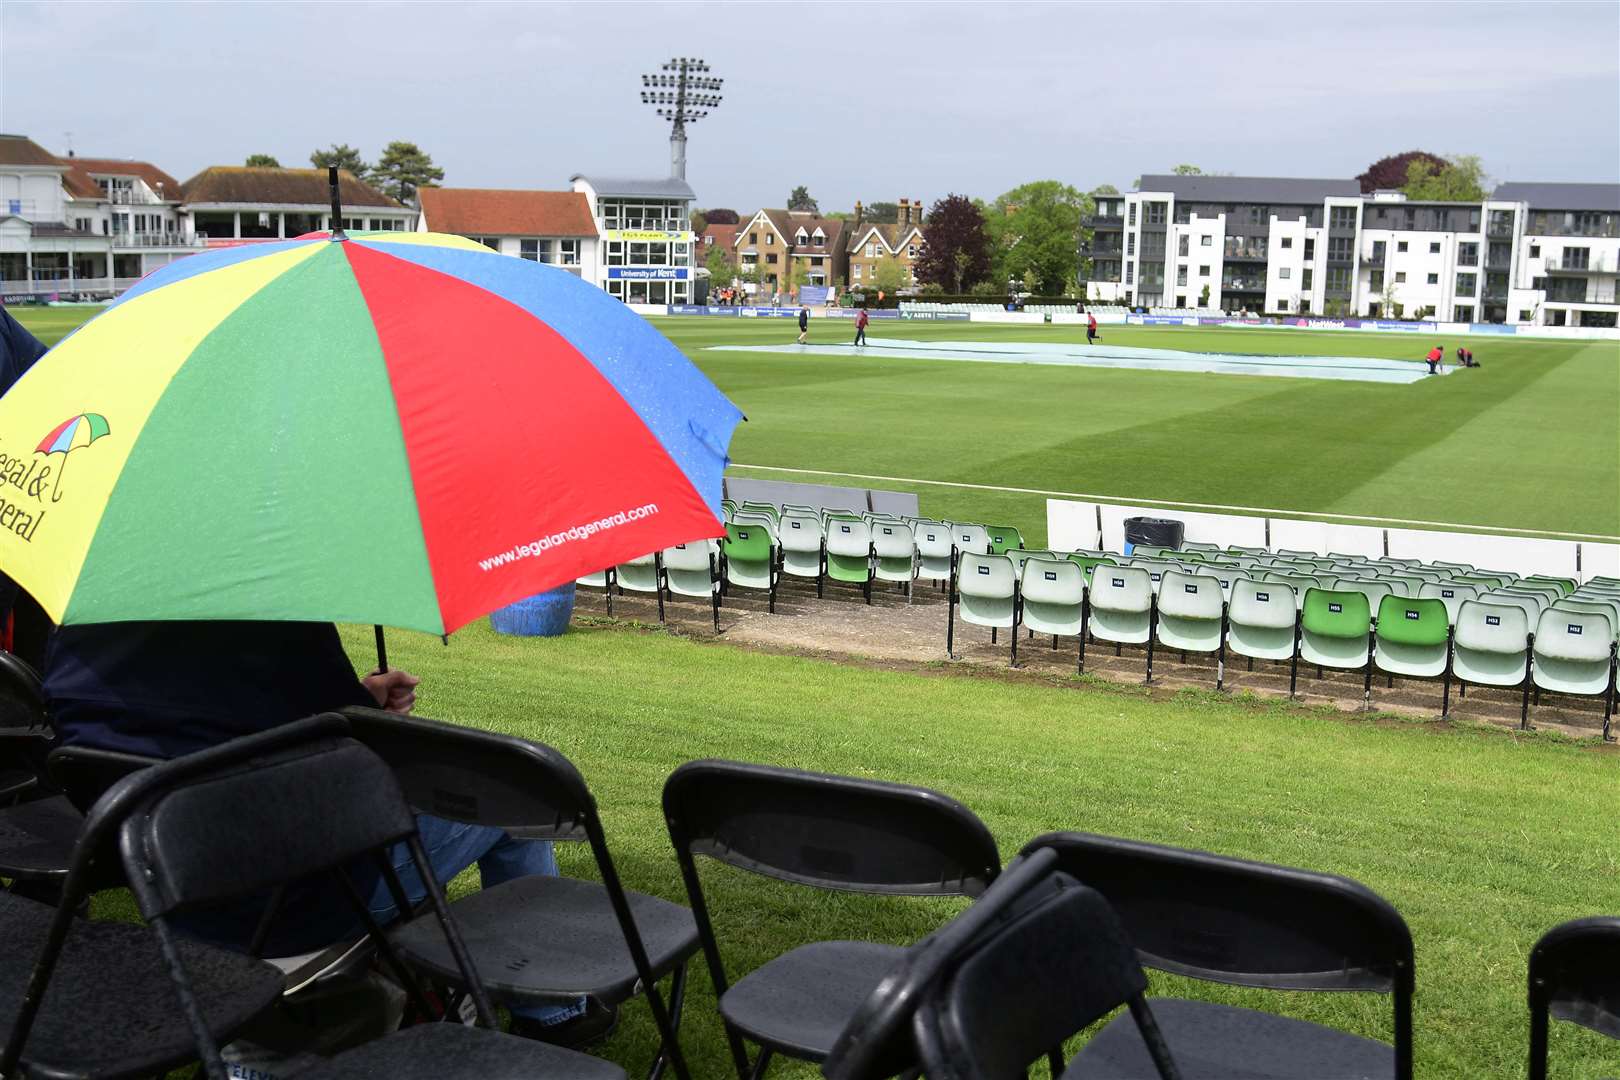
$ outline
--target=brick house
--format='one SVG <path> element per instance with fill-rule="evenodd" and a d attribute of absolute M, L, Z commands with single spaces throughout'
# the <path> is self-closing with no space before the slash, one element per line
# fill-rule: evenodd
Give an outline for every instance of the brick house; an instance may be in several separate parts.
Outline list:
<path fill-rule="evenodd" d="M 801 285 L 836 286 L 843 281 L 844 248 L 843 243 L 848 221 L 821 217 L 810 212 L 779 209 L 761 209 L 738 228 L 732 245 L 741 270 L 750 271 L 757 265 L 763 267 L 765 276 L 761 291 L 767 294 L 787 290 L 790 263 L 794 266 L 793 281 Z"/>
<path fill-rule="evenodd" d="M 876 281 L 879 267 L 887 261 L 899 262 L 903 271 L 904 288 L 915 287 L 914 265 L 921 252 L 923 241 L 922 229 L 923 203 L 902 198 L 898 200 L 898 221 L 894 224 L 864 223 L 862 204 L 856 203 L 854 219 L 849 223 L 847 248 L 848 284 L 851 289 L 869 286 Z"/>

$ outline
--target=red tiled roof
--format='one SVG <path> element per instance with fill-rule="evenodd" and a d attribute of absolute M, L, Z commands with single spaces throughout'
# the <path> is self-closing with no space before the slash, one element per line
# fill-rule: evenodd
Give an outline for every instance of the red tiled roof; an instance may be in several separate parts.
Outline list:
<path fill-rule="evenodd" d="M 57 166 L 61 164 L 57 158 L 27 136 L 19 135 L 0 134 L 0 165 L 27 166 Z"/>
<path fill-rule="evenodd" d="M 181 186 L 187 203 L 328 205 L 330 197 L 326 169 L 231 166 L 213 166 L 195 175 Z M 339 175 L 340 200 L 345 207 L 378 207 L 399 208 L 403 205 L 377 191 L 344 170 Z"/>
<path fill-rule="evenodd" d="M 161 199 L 179 201 L 182 196 L 182 185 L 166 172 L 149 163 L 131 160 L 70 157 L 57 160 L 70 169 L 63 180 L 72 194 L 83 197 L 99 197 L 102 193 L 92 174 L 140 177 Z"/>
<path fill-rule="evenodd" d="M 421 208 L 430 229 L 436 232 L 469 235 L 556 237 L 596 237 L 597 231 L 586 196 L 581 192 L 559 191 L 441 188 L 422 188 L 419 193 Z"/>
<path fill-rule="evenodd" d="M 732 246 L 737 232 L 742 226 L 738 224 L 709 224 L 700 235 L 703 239 L 712 237 L 712 244 L 704 243 L 705 249 L 712 247 L 721 247 L 729 251 Z"/>

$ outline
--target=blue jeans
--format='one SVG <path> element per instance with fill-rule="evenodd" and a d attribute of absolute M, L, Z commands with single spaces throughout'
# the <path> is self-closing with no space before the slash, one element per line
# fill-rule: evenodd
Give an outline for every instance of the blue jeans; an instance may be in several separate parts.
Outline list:
<path fill-rule="evenodd" d="M 496 827 L 471 825 L 419 814 L 416 818 L 421 840 L 434 876 L 443 885 L 475 862 L 479 868 L 482 887 L 487 888 L 530 875 L 555 876 L 559 873 L 550 841 L 516 840 Z M 390 857 L 408 899 L 415 906 L 426 900 L 426 890 L 405 844 L 397 844 Z M 508 1007 L 512 1014 L 546 1024 L 557 1023 L 585 1013 L 585 999 L 566 1005 Z M 379 879 L 367 902 L 372 916 L 385 926 L 400 916 L 386 882 Z"/>

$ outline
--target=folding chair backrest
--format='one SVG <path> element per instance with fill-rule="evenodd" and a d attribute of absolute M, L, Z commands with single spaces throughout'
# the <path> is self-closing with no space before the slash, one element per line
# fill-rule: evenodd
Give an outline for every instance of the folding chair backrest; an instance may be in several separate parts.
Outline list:
<path fill-rule="evenodd" d="M 1576 1024 L 1620 1041 L 1620 916 L 1599 916 L 1572 920 L 1549 930 L 1532 949 L 1528 965 L 1529 1006 L 1531 1013 L 1530 1080 L 1544 1080 L 1547 1075 L 1548 1016 Z"/>
<path fill-rule="evenodd" d="M 1011 559 L 1003 555 L 987 555 L 964 552 L 958 562 L 958 590 L 963 596 L 1011 600 L 1015 593 L 1017 574 Z"/>
<path fill-rule="evenodd" d="M 1082 604 L 1086 587 L 1084 572 L 1078 564 L 1070 560 L 1044 556 L 1032 556 L 1024 561 L 1020 578 L 1023 598 L 1026 604 Z"/>
<path fill-rule="evenodd" d="M 1095 567 L 1101 565 L 1116 565 L 1116 561 L 1112 557 L 1092 555 L 1072 554 L 1066 557 L 1081 568 L 1089 585 L 1093 577 Z"/>
<path fill-rule="evenodd" d="M 1029 1064 L 1125 1003 L 1150 1014 L 1141 999 L 1148 983 L 1120 919 L 1096 890 L 1054 874 L 1054 889 L 1039 891 L 958 949 L 935 984 L 925 991 L 914 1023 L 926 1075 L 937 1080 L 983 1080 L 1025 1076 Z M 1166 1080 L 1175 1075 L 1155 1026 L 1148 1043 L 1158 1075 Z"/>
<path fill-rule="evenodd" d="M 1409 598 L 1387 595 L 1382 598 L 1377 610 L 1376 637 L 1379 643 L 1418 647 L 1443 647 L 1448 641 L 1450 622 L 1444 603 L 1437 598 Z"/>
<path fill-rule="evenodd" d="M 1150 610 L 1153 594 L 1152 582 L 1148 570 L 1134 566 L 1104 566 L 1094 569 L 1090 585 L 1092 608 L 1125 612 L 1146 612 Z"/>
<path fill-rule="evenodd" d="M 980 554 L 989 551 L 989 538 L 987 530 L 983 525 L 957 522 L 953 524 L 952 530 L 953 542 L 959 552 Z"/>
<path fill-rule="evenodd" d="M 677 853 L 708 856 L 729 865 L 768 877 L 826 889 L 895 895 L 979 895 L 997 875 L 1001 863 L 995 843 L 986 826 L 964 806 L 943 794 L 910 785 L 718 760 L 683 763 L 668 778 L 662 795 L 665 818 Z"/>
<path fill-rule="evenodd" d="M 717 550 L 715 542 L 711 540 L 697 540 L 665 549 L 662 554 L 663 565 L 667 572 L 709 572 L 713 567 L 713 557 Z"/>
<path fill-rule="evenodd" d="M 870 554 L 872 542 L 872 528 L 868 522 L 861 520 L 849 520 L 835 519 L 828 523 L 826 531 L 826 544 L 829 555 L 856 556 L 865 556 Z"/>
<path fill-rule="evenodd" d="M 0 650 L 0 728 L 42 730 L 48 725 L 40 676 L 28 663 L 11 653 Z"/>
<path fill-rule="evenodd" d="M 1047 846 L 1059 851 L 1058 868 L 1098 890 L 1118 912 L 1146 967 L 1220 983 L 1281 990 L 1349 990 L 1411 993 L 1413 974 L 1413 942 L 1403 918 L 1389 903 L 1360 883 L 1338 876 L 1119 838 L 1072 832 L 1041 835 L 1024 847 L 1024 855 Z"/>
<path fill-rule="evenodd" d="M 1522 579 L 1522 583 L 1539 586 L 1544 585 L 1553 587 L 1562 595 L 1567 595 L 1575 590 L 1577 582 L 1572 578 L 1566 578 L 1547 575 L 1529 575 Z"/>
<path fill-rule="evenodd" d="M 732 523 L 741 526 L 745 525 L 757 527 L 774 539 L 778 523 L 777 518 L 758 512 L 740 510 L 732 515 Z"/>
<path fill-rule="evenodd" d="M 532 839 L 586 841 L 597 817 L 596 804 L 582 775 L 564 755 L 549 746 L 517 737 L 418 717 L 406 717 L 373 708 L 352 707 L 343 712 L 355 737 L 390 766 L 411 807 L 418 812 L 468 824 L 495 827 Z"/>
<path fill-rule="evenodd" d="M 186 755 L 131 775 L 112 790 L 137 781 L 147 793 L 123 824 L 120 844 L 131 885 L 144 915 L 148 920 L 184 909 L 213 905 L 342 866 L 414 835 L 417 823 L 389 766 L 361 743 L 341 735 L 322 735 L 300 744 L 256 754 L 243 738 L 211 749 L 235 753 Z"/>
<path fill-rule="evenodd" d="M 1025 547 L 1022 535 L 1016 527 L 1001 525 L 988 525 L 986 529 L 990 545 L 990 549 L 993 554 L 1004 554 L 1011 550 Z"/>
<path fill-rule="evenodd" d="M 1233 623 L 1273 629 L 1292 628 L 1296 622 L 1299 603 L 1291 586 L 1284 582 L 1258 581 L 1250 579 L 1239 579 L 1234 585 L 1229 607 L 1229 617 Z"/>
<path fill-rule="evenodd" d="M 726 538 L 723 545 L 727 558 L 739 562 L 764 563 L 769 561 L 773 544 L 771 533 L 761 523 L 735 522 L 726 525 Z"/>
<path fill-rule="evenodd" d="M 1162 579 L 1158 597 L 1158 608 L 1161 616 L 1190 619 L 1220 620 L 1223 614 L 1224 596 L 1219 580 L 1206 574 L 1196 574 L 1180 571 L 1167 571 Z"/>
<path fill-rule="evenodd" d="M 916 545 L 919 555 L 928 558 L 948 558 L 952 552 L 953 544 L 951 530 L 941 523 L 919 524 L 915 534 Z"/>
<path fill-rule="evenodd" d="M 1588 664 L 1599 662 L 1609 656 L 1615 638 L 1609 615 L 1603 613 L 1566 610 L 1555 604 L 1543 612 L 1537 624 L 1534 646 L 1537 657 Z"/>
<path fill-rule="evenodd" d="M 779 541 L 784 550 L 799 551 L 819 551 L 823 540 L 823 524 L 819 516 L 796 512 L 784 512 L 779 524 Z"/>
<path fill-rule="evenodd" d="M 1371 609 L 1366 597 L 1358 592 L 1334 591 L 1310 588 L 1305 593 L 1301 613 L 1302 632 L 1333 638 L 1365 638 L 1371 626 Z"/>
<path fill-rule="evenodd" d="M 1611 634 L 1620 629 L 1620 599 L 1612 600 L 1605 598 L 1581 597 L 1577 594 L 1560 600 L 1553 605 L 1553 609 L 1603 614 L 1608 617 L 1611 630 Z"/>
<path fill-rule="evenodd" d="M 900 522 L 880 522 L 872 524 L 871 537 L 874 553 L 881 559 L 910 559 L 916 551 L 914 531 L 910 525 Z"/>

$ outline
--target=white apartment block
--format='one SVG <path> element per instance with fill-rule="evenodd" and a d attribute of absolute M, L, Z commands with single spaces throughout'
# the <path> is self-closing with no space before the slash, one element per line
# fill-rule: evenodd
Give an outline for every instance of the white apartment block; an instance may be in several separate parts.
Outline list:
<path fill-rule="evenodd" d="M 1149 175 L 1129 194 L 1099 197 L 1091 226 L 1089 299 L 1152 308 L 1213 308 L 1262 314 L 1304 314 L 1545 325 L 1616 326 L 1616 264 L 1620 259 L 1620 184 L 1505 184 L 1481 203 L 1418 203 L 1395 191 L 1362 195 L 1354 180 Z"/>

